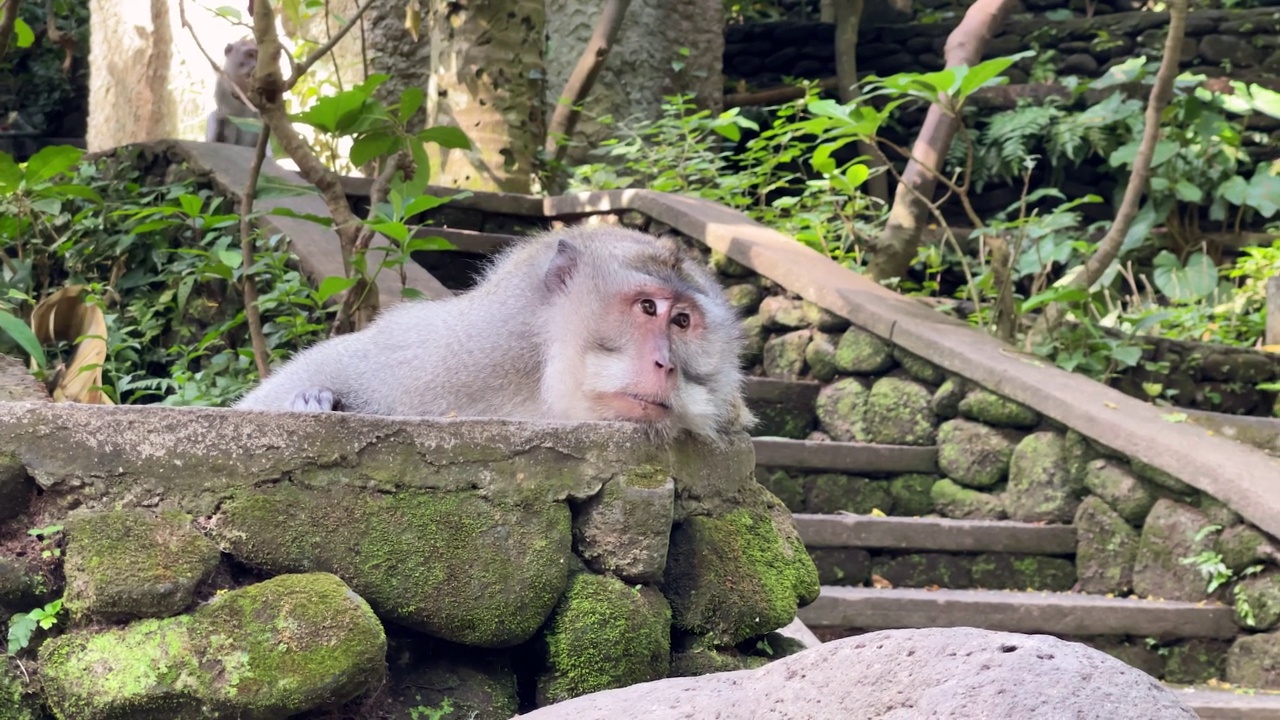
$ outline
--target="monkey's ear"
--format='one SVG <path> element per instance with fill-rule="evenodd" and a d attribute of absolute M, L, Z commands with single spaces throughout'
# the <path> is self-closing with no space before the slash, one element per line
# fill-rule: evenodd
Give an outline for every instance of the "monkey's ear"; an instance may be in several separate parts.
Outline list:
<path fill-rule="evenodd" d="M 579 249 L 565 239 L 559 239 L 556 250 L 551 260 L 544 278 L 544 284 L 547 290 L 553 294 L 558 294 L 566 288 L 578 265 L 579 259 Z"/>
<path fill-rule="evenodd" d="M 234 43 L 228 43 L 225 47 L 224 51 L 224 55 L 229 55 L 232 51 Z"/>

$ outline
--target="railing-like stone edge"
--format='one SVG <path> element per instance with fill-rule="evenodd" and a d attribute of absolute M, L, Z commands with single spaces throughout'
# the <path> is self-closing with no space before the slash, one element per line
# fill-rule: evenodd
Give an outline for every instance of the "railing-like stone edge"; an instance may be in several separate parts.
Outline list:
<path fill-rule="evenodd" d="M 849 548 L 894 550 L 964 552 L 991 552 L 1058 556 L 1075 555 L 1077 544 L 1075 527 L 1068 525 L 1045 525 L 1004 520 L 958 520 L 942 518 L 878 517 L 868 515 L 795 513 L 792 518 L 805 545 L 811 548 Z"/>

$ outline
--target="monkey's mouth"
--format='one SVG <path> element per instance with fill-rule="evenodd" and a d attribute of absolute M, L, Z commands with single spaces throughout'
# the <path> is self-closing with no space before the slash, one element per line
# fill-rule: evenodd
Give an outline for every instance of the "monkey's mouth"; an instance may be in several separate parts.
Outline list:
<path fill-rule="evenodd" d="M 604 395 L 601 399 L 601 403 L 607 415 L 613 419 L 637 422 L 658 422 L 666 419 L 671 410 L 670 405 L 665 401 L 656 397 L 636 393 L 620 392 Z"/>

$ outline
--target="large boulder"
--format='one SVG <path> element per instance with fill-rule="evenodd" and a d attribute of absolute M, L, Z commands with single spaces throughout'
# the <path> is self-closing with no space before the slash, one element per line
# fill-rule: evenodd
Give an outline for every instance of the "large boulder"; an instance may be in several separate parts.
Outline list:
<path fill-rule="evenodd" d="M 1068 717 L 1093 720 L 1160 720 L 1195 719 L 1198 715 L 1152 677 L 1106 654 L 1081 644 L 1042 635 L 1024 635 L 967 628 L 935 628 L 880 631 L 829 642 L 758 668 L 700 677 L 672 678 L 584 696 L 525 714 L 520 720 L 587 720 L 634 716 L 654 720 L 714 717 L 790 719 L 857 717 L 898 720 L 932 717 L 969 718 Z"/>

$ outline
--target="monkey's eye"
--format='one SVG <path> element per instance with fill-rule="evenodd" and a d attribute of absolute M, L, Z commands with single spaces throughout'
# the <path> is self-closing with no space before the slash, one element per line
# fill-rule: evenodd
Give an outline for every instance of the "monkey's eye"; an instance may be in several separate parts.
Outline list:
<path fill-rule="evenodd" d="M 682 312 L 677 314 L 673 317 L 672 321 L 679 329 L 687 329 L 690 324 L 690 317 L 688 313 Z"/>
<path fill-rule="evenodd" d="M 655 302 L 650 299 L 642 299 L 640 302 L 640 309 L 647 315 L 652 316 L 656 315 L 657 308 Z"/>

